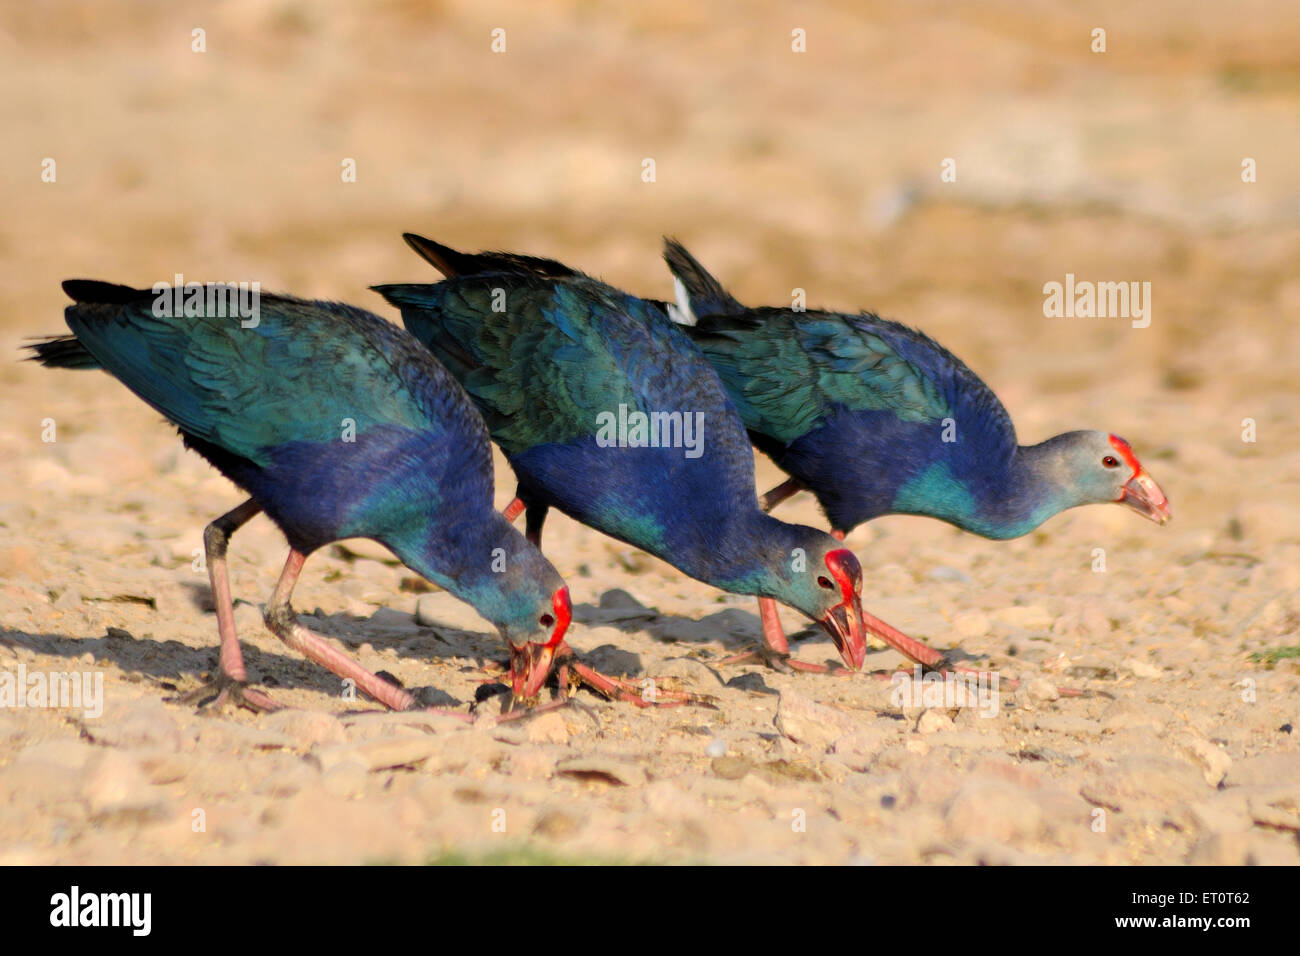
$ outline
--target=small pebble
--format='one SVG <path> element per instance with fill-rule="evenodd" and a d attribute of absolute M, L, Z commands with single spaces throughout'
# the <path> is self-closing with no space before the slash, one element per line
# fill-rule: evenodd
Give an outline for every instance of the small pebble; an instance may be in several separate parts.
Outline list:
<path fill-rule="evenodd" d="M 971 579 L 969 575 L 955 568 L 940 565 L 933 568 L 928 574 L 929 580 L 939 581 L 943 582 L 948 581 L 964 583 L 971 583 Z"/>
<path fill-rule="evenodd" d="M 932 734 L 941 731 L 950 731 L 955 729 L 954 721 L 945 713 L 931 708 L 922 713 L 918 719 L 916 727 L 917 732 L 921 734 Z"/>

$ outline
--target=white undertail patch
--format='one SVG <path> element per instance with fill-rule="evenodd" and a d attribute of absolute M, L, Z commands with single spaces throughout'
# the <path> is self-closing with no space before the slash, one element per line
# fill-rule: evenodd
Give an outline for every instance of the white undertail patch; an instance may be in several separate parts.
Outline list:
<path fill-rule="evenodd" d="M 691 307 L 689 294 L 684 284 L 680 278 L 674 276 L 674 282 L 676 301 L 676 305 L 670 303 L 667 308 L 668 314 L 671 320 L 678 324 L 693 326 L 697 324 L 697 318 Z"/>

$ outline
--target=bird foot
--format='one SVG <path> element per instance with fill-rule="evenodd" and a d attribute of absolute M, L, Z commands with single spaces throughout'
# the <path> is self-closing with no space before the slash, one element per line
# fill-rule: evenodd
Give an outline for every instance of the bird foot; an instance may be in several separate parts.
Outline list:
<path fill-rule="evenodd" d="M 467 723 L 474 723 L 476 719 L 474 713 L 433 706 L 423 707 L 418 706 L 411 708 L 412 711 L 432 714 L 440 716 L 453 717 Z"/>
<path fill-rule="evenodd" d="M 923 673 L 933 673 L 942 676 L 952 674 L 964 675 L 984 681 L 989 681 L 996 677 L 1000 685 L 1005 685 L 1013 690 L 1021 686 L 1022 680 L 1003 677 L 995 671 L 982 671 L 972 668 L 949 665 L 945 660 L 942 666 L 922 666 Z M 1058 686 L 1054 688 L 1060 697 L 1078 697 L 1086 698 L 1097 696 L 1090 690 Z M 907 672 L 896 670 L 891 671 L 881 670 L 870 672 L 870 676 L 878 680 L 893 681 L 897 674 Z"/>
<path fill-rule="evenodd" d="M 282 705 L 262 691 L 249 687 L 247 680 L 236 680 L 222 672 L 216 678 L 194 690 L 166 699 L 170 702 L 195 705 L 201 710 L 210 709 L 219 710 L 228 704 L 244 707 L 256 713 L 270 713 L 283 709 Z"/>
<path fill-rule="evenodd" d="M 1094 693 L 1090 690 L 1061 686 L 1055 686 L 1056 693 L 1062 697 L 1093 697 Z M 979 676 L 987 678 L 994 672 L 983 672 L 968 668 L 956 667 L 955 670 L 961 673 Z M 1021 680 L 1006 678 L 1000 678 L 1001 682 L 1014 690 L 1022 684 Z"/>
<path fill-rule="evenodd" d="M 688 705 L 717 709 L 709 696 L 663 688 L 661 679 L 648 677 L 637 679 L 610 676 L 597 671 L 578 660 L 575 656 L 560 662 L 557 668 L 557 679 L 562 692 L 571 695 L 578 687 L 586 686 L 611 700 L 628 703 L 641 708 L 667 708 Z"/>
<path fill-rule="evenodd" d="M 632 704 L 640 708 L 658 707 L 663 708 L 691 705 L 714 709 L 713 697 L 663 688 L 664 679 L 648 677 L 633 679 L 606 675 L 584 664 L 567 647 L 568 653 L 557 657 L 551 678 L 561 696 L 558 700 L 543 704 L 512 700 L 509 690 L 501 676 L 490 676 L 485 680 L 476 697 L 478 704 L 492 696 L 502 695 L 505 699 L 502 706 L 503 716 L 498 719 L 513 720 L 535 715 L 570 704 L 573 692 L 584 685 L 608 699 Z M 504 675 L 506 669 L 489 663 L 486 670 Z"/>
<path fill-rule="evenodd" d="M 826 665 L 810 663 L 795 659 L 787 652 L 777 651 L 764 644 L 752 650 L 716 661 L 718 666 L 723 666 L 747 663 L 756 663 L 781 673 L 789 673 L 793 671 L 812 673 L 823 673 L 838 676 L 846 676 L 854 672 L 837 664 Z"/>
<path fill-rule="evenodd" d="M 551 711 L 568 708 L 570 704 L 570 700 L 566 698 L 557 699 L 543 704 L 539 703 L 530 706 L 525 702 L 510 699 L 507 694 L 507 699 L 503 702 L 501 714 L 496 718 L 498 723 L 502 723 L 529 719 Z"/>
<path fill-rule="evenodd" d="M 995 673 L 952 664 L 948 656 L 904 634 L 885 622 L 869 614 L 864 614 L 864 622 L 867 630 L 917 664 L 926 672 L 939 674 L 958 673 L 988 680 Z M 1091 696 L 1091 692 L 1065 687 L 1057 687 L 1059 696 L 1070 697 Z M 1020 685 L 1020 681 L 1007 678 L 999 679 L 1013 689 Z"/>

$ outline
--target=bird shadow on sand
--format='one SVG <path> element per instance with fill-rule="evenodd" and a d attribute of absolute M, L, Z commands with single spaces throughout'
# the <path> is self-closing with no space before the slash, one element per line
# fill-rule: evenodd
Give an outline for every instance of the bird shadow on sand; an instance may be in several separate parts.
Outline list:
<path fill-rule="evenodd" d="M 5 648 L 24 648 L 33 653 L 76 661 L 88 653 L 97 661 L 109 661 L 131 679 L 140 679 L 158 687 L 163 694 L 184 694 L 203 686 L 216 672 L 218 657 L 217 629 L 210 590 L 203 584 L 187 584 L 190 600 L 211 633 L 211 645 L 198 647 L 174 639 L 163 639 L 110 625 L 104 634 L 82 636 L 0 629 L 0 666 L 7 667 Z M 647 673 L 640 655 L 610 642 L 592 646 L 583 636 L 586 627 L 611 627 L 628 634 L 644 634 L 663 644 L 720 645 L 725 655 L 756 648 L 761 640 L 761 625 L 757 613 L 731 606 L 700 618 L 663 613 L 640 604 L 624 591 L 612 590 L 602 594 L 599 604 L 574 604 L 572 644 L 586 664 L 607 674 L 633 676 Z M 449 625 L 421 625 L 409 614 L 382 607 L 369 617 L 297 611 L 301 624 L 322 636 L 340 643 L 354 659 L 363 643 L 401 659 L 458 661 L 461 672 L 478 672 L 488 681 L 508 666 L 499 634 L 489 631 L 472 631 Z M 250 641 L 254 634 L 246 626 L 240 629 L 241 646 L 251 682 L 272 691 L 278 688 L 311 691 L 334 697 L 340 693 L 340 679 L 323 667 L 282 646 L 261 627 L 256 631 L 258 643 Z M 774 693 L 757 674 L 715 667 L 718 658 L 685 651 L 649 668 L 654 671 L 683 660 L 711 671 L 720 683 L 760 693 Z M 457 707 L 464 703 L 438 687 L 407 687 L 426 705 Z M 792 645 L 807 639 L 825 641 L 828 661 L 837 658 L 826 636 L 814 625 L 788 635 Z M 976 659 L 960 651 L 949 651 L 950 660 L 958 662 Z M 169 622 L 160 615 L 150 628 L 164 631 Z M 260 614 L 262 606 L 237 598 L 234 604 L 255 607 Z M 269 640 L 275 642 L 275 649 L 260 647 Z"/>
<path fill-rule="evenodd" d="M 109 661 L 131 679 L 138 679 L 158 687 L 162 693 L 184 694 L 199 688 L 216 674 L 218 659 L 217 623 L 206 588 L 195 587 L 195 605 L 203 611 L 203 623 L 211 629 L 211 646 L 196 647 L 178 640 L 157 638 L 149 631 L 165 629 L 168 622 L 160 617 L 143 635 L 109 624 L 106 633 L 79 635 L 0 629 L 0 668 L 12 669 L 13 650 L 20 647 L 39 655 L 67 658 L 71 670 L 93 667 L 78 660 L 88 653 L 97 661 Z M 381 651 L 391 648 L 397 657 L 427 662 L 437 659 L 462 662 L 461 670 L 481 672 L 484 676 L 507 666 L 504 646 L 496 633 L 479 633 L 448 627 L 422 627 L 413 622 L 399 625 L 341 614 L 320 615 L 298 611 L 299 622 L 317 634 L 342 644 L 345 651 L 356 660 L 358 648 L 365 643 Z M 258 642 L 274 641 L 277 649 L 267 650 L 250 640 L 249 628 L 240 630 L 241 648 L 251 683 L 269 689 L 307 690 L 338 697 L 341 678 L 280 643 L 264 629 L 258 629 Z M 425 706 L 457 706 L 464 703 L 437 687 L 408 687 Z M 401 684 L 393 674 L 380 671 L 384 676 Z M 250 603 L 237 599 L 236 605 Z"/>
<path fill-rule="evenodd" d="M 174 623 L 161 613 L 143 626 L 138 619 L 127 626 L 109 624 L 106 631 L 96 634 L 42 633 L 0 628 L 0 668 L 13 669 L 13 648 L 23 648 L 35 654 L 67 659 L 69 671 L 96 666 L 79 661 L 88 653 L 96 662 L 109 661 L 130 680 L 154 685 L 162 696 L 182 696 L 210 682 L 218 667 L 218 635 L 211 591 L 206 584 L 185 582 L 186 598 L 198 615 L 183 622 L 191 633 L 196 620 L 211 636 L 211 643 L 202 646 L 154 636 Z M 508 658 L 500 637 L 495 631 L 476 631 L 438 623 L 421 625 L 409 614 L 382 606 L 369 617 L 295 609 L 301 625 L 341 646 L 356 661 L 360 647 L 367 644 L 387 657 L 425 662 L 440 660 L 459 665 L 459 671 L 482 677 L 485 687 L 508 669 Z M 255 629 L 242 621 L 239 631 L 241 649 L 251 684 L 269 690 L 306 690 L 337 698 L 341 685 L 339 677 L 280 643 L 259 622 Z M 619 675 L 642 675 L 641 656 L 609 642 L 587 649 L 580 626 L 569 633 L 577 636 L 582 660 L 602 672 Z M 466 703 L 441 688 L 406 686 L 424 706 L 458 707 Z M 234 599 L 238 618 L 240 606 L 254 607 L 260 616 L 264 606 L 241 598 Z M 375 671 L 396 683 L 404 682 L 372 660 Z M 689 626 L 690 618 L 679 619 Z"/>
<path fill-rule="evenodd" d="M 615 589 L 602 594 L 599 604 L 574 604 L 573 619 L 576 624 L 612 627 L 626 633 L 646 633 L 661 643 L 720 644 L 727 654 L 755 648 L 762 640 L 761 622 L 757 613 L 739 607 L 731 606 L 698 618 L 663 613 L 654 608 L 642 605 L 624 591 Z M 836 657 L 832 643 L 820 626 L 810 621 L 800 628 L 787 633 L 791 646 L 810 641 L 825 644 L 829 656 Z M 947 652 L 953 662 L 977 659 L 957 648 Z"/>
<path fill-rule="evenodd" d="M 165 692 L 182 693 L 198 688 L 215 671 L 217 663 L 216 638 L 211 648 L 196 648 L 178 641 L 136 636 L 128 631 L 113 626 L 107 635 L 87 636 L 7 630 L 0 631 L 0 644 L 24 648 L 37 655 L 67 658 L 69 671 L 95 668 L 79 659 L 89 652 L 96 662 L 107 661 L 120 669 L 129 680 L 144 680 Z M 333 693 L 337 691 L 337 681 L 330 683 L 328 672 L 310 673 L 310 667 L 299 668 L 294 665 L 308 662 L 285 655 L 268 654 L 245 642 L 243 646 L 244 658 L 254 684 L 265 684 L 267 688 L 283 687 Z"/>
<path fill-rule="evenodd" d="M 600 596 L 598 604 L 576 604 L 573 610 L 575 623 L 615 628 L 626 633 L 646 633 L 661 643 L 706 644 L 721 644 L 727 655 L 755 649 L 762 643 L 762 624 L 757 613 L 735 606 L 730 606 L 699 618 L 661 613 L 657 609 L 640 604 L 633 596 L 620 589 L 611 589 Z M 823 644 L 825 662 L 838 665 L 839 657 L 826 633 L 816 623 L 808 622 L 802 629 L 789 631 L 787 639 L 792 649 L 807 641 Z M 951 648 L 943 652 L 951 664 L 966 665 L 983 660 L 983 655 L 973 655 L 958 648 Z M 888 648 L 878 651 L 887 659 L 878 666 L 888 667 L 895 654 Z M 875 670 L 877 665 L 869 655 L 863 670 Z M 719 680 L 731 683 L 723 673 Z M 692 657 L 707 665 L 713 662 Z"/>

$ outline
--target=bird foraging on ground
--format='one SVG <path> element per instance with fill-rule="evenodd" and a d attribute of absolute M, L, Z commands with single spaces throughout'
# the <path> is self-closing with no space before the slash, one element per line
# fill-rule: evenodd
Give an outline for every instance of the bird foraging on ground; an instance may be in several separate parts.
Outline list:
<path fill-rule="evenodd" d="M 439 284 L 386 285 L 374 287 L 401 311 L 404 323 L 464 385 L 518 477 L 518 502 L 506 513 L 512 518 L 525 509 L 528 537 L 537 542 L 549 507 L 555 507 L 581 522 L 660 557 L 692 577 L 730 592 L 771 597 L 821 623 L 850 669 L 860 668 L 865 650 L 860 599 L 861 571 L 856 556 L 825 532 L 772 519 L 756 506 L 752 452 L 741 422 L 710 365 L 662 309 L 553 262 L 505 254 L 468 255 L 411 234 L 408 243 L 449 278 Z"/>
<path fill-rule="evenodd" d="M 394 710 L 415 707 L 413 695 L 367 670 L 298 623 L 289 602 L 306 556 L 332 541 L 353 537 L 371 538 L 388 547 L 406 566 L 470 604 L 499 629 L 510 650 L 512 689 L 518 698 L 539 693 L 571 618 L 568 590 L 550 563 L 494 509 L 492 465 L 487 430 L 460 386 L 413 337 L 389 322 L 352 306 L 262 294 L 253 322 L 207 304 L 181 314 L 155 307 L 155 293 L 102 282 L 72 279 L 62 286 L 74 302 L 64 314 L 72 334 L 30 345 L 35 359 L 50 367 L 103 368 L 172 422 L 191 447 L 249 495 L 248 500 L 206 526 L 204 541 L 220 636 L 220 668 L 213 686 L 195 695 L 269 711 L 279 707 L 269 695 L 249 686 L 235 627 L 226 558 L 229 535 L 261 511 L 267 513 L 289 540 L 289 557 L 264 613 L 266 625 L 282 641 Z"/>
<path fill-rule="evenodd" d="M 887 514 L 929 515 L 986 538 L 1007 539 L 1024 535 L 1063 510 L 1092 503 L 1117 502 L 1162 525 L 1171 518 L 1170 503 L 1124 439 L 1104 431 L 1070 431 L 1035 445 L 1020 445 L 1008 413 L 991 389 L 953 354 L 921 332 L 868 313 L 851 314 L 784 308 L 747 308 L 735 300 L 679 242 L 665 240 L 665 258 L 677 282 L 679 302 L 670 310 L 719 374 L 755 445 L 791 477 L 762 497 L 765 510 L 803 489 L 813 492 L 838 538 L 869 520 Z M 866 626 L 898 648 L 903 643 L 922 664 L 941 665 L 943 657 L 872 617 Z"/>

